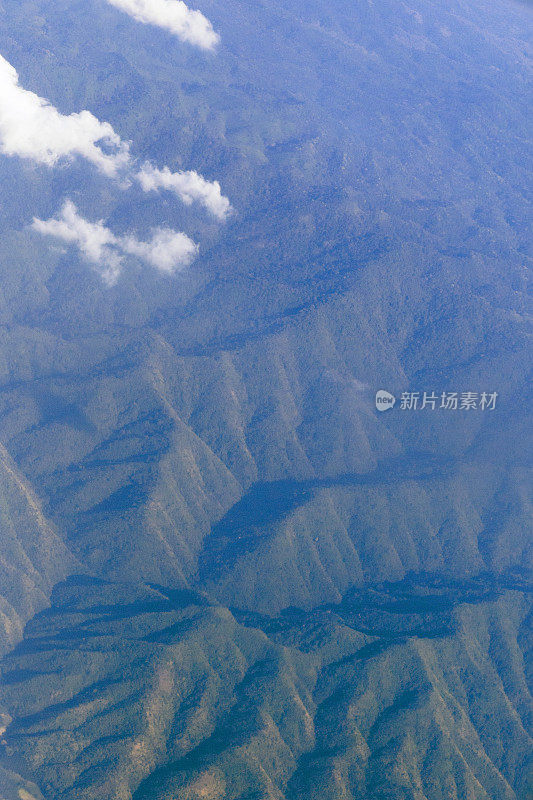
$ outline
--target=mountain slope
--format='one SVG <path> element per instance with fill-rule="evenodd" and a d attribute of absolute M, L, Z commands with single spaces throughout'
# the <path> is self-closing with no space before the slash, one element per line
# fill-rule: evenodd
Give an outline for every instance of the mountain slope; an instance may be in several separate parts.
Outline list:
<path fill-rule="evenodd" d="M 53 528 L 44 516 L 34 492 L 18 471 L 4 448 L 0 446 L 0 585 L 1 589 L 0 640 L 0 652 L 7 653 L 22 637 L 24 624 L 47 605 L 54 584 L 76 569 L 77 562 L 64 545 Z"/>
<path fill-rule="evenodd" d="M 52 610 L 39 615 L 27 629 L 24 641 L 4 662 L 2 699 L 15 719 L 6 733 L 6 755 L 18 753 L 36 776 L 46 796 L 58 798 L 194 798 L 198 797 L 357 798 L 502 798 L 526 800 L 527 761 L 531 751 L 531 691 L 525 673 L 532 599 L 515 578 L 516 590 L 493 590 L 491 580 L 466 583 L 417 581 L 377 586 L 365 593 L 353 592 L 339 604 L 307 612 L 292 610 L 276 620 L 227 610 L 192 593 L 73 580 L 55 589 Z"/>
<path fill-rule="evenodd" d="M 0 11 L 0 52 L 19 72 L 21 84 L 70 115 L 86 108 L 128 140 L 136 168 L 147 162 L 219 180 L 235 211 L 224 225 L 199 206 L 111 181 L 78 159 L 50 168 L 1 154 L 0 262 L 0 692 L 0 794 L 11 800 L 206 800 L 531 800 L 531 476 L 530 111 L 529 107 L 531 7 L 516 2 L 400 0 L 262 0 L 197 0 L 222 38 L 216 52 L 200 53 L 153 26 L 143 25 L 104 0 L 2 0 Z M 103 220 L 113 235 L 146 241 L 159 225 L 182 231 L 200 244 L 195 263 L 175 276 L 163 275 L 131 257 L 113 287 L 74 249 L 37 235 L 31 220 L 53 218 L 68 198 L 89 221 Z M 402 393 L 497 393 L 495 409 L 402 409 Z M 394 410 L 377 412 L 374 395 L 382 388 L 397 396 Z"/>

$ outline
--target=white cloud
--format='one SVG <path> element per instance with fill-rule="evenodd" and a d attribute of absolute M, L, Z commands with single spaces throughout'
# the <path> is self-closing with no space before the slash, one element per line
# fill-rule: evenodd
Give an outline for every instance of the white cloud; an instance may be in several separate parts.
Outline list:
<path fill-rule="evenodd" d="M 216 181 L 210 182 L 194 171 L 171 172 L 167 166 L 160 170 L 147 162 L 135 175 L 136 165 L 130 155 L 128 143 L 122 141 L 109 123 L 100 121 L 88 110 L 64 116 L 46 100 L 20 86 L 18 75 L 14 67 L 0 55 L 0 152 L 10 156 L 14 155 L 51 166 L 64 159 L 71 160 L 76 156 L 83 157 L 93 164 L 106 176 L 120 181 L 122 188 L 127 188 L 132 177 L 136 178 L 146 192 L 166 189 L 173 192 L 187 205 L 198 202 L 220 220 L 224 220 L 231 210 L 230 201 L 222 194 L 220 184 Z"/>
<path fill-rule="evenodd" d="M 162 272 L 172 273 L 190 264 L 198 251 L 197 245 L 185 234 L 166 228 L 159 228 L 154 231 L 152 239 L 148 242 L 142 242 L 131 236 L 123 237 L 120 241 L 120 245 L 125 252 L 138 257 Z"/>
<path fill-rule="evenodd" d="M 70 159 L 76 156 L 82 156 L 97 167 L 102 173 L 110 177 L 116 177 L 121 169 L 130 163 L 128 144 L 122 141 L 109 123 L 99 121 L 93 114 L 86 110 L 68 115 L 63 115 L 46 100 L 20 86 L 17 71 L 0 55 L 0 151 L 7 155 L 15 155 L 52 166 L 62 159 Z"/>
<path fill-rule="evenodd" d="M 173 273 L 189 265 L 199 250 L 197 245 L 183 233 L 161 228 L 155 230 L 152 239 L 147 242 L 141 242 L 131 235 L 119 237 L 114 234 L 105 226 L 102 220 L 95 223 L 90 222 L 79 215 L 76 206 L 70 201 L 66 201 L 58 218 L 46 220 L 34 219 L 32 227 L 41 234 L 55 237 L 76 245 L 87 260 L 97 266 L 104 281 L 109 285 L 115 284 L 121 272 L 126 254 L 139 258 L 162 272 Z"/>
<path fill-rule="evenodd" d="M 107 0 L 110 4 L 134 17 L 138 21 L 157 26 L 165 29 L 176 35 L 179 39 L 207 50 L 214 48 L 219 39 L 210 22 L 203 14 L 198 11 L 190 10 L 182 0 Z"/>
<path fill-rule="evenodd" d="M 44 235 L 50 235 L 76 245 L 87 260 L 98 266 L 103 279 L 110 285 L 114 284 L 118 278 L 122 267 L 123 258 L 117 247 L 117 239 L 110 230 L 105 227 L 102 221 L 91 223 L 79 215 L 75 206 L 71 201 L 67 201 L 64 205 L 59 219 L 50 219 L 45 221 L 35 218 L 33 222 L 33 229 Z"/>
<path fill-rule="evenodd" d="M 230 200 L 222 194 L 220 185 L 218 181 L 210 182 L 194 171 L 185 171 L 172 173 L 167 166 L 161 170 L 147 163 L 136 176 L 145 192 L 164 189 L 174 192 L 188 206 L 195 201 L 199 202 L 215 216 L 222 220 L 226 218 L 231 210 Z"/>

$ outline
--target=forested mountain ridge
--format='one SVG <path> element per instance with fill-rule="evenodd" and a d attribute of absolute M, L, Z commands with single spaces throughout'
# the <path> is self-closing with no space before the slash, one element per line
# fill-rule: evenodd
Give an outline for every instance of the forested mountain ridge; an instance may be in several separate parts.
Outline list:
<path fill-rule="evenodd" d="M 5 659 L 2 699 L 15 715 L 8 732 L 8 755 L 16 753 L 39 780 L 46 797 L 129 797 L 141 798 L 208 797 L 346 798 L 383 797 L 517 798 L 527 796 L 531 706 L 523 660 L 530 657 L 530 596 L 520 591 L 488 588 L 494 581 L 433 583 L 420 581 L 386 585 L 367 593 L 352 593 L 339 605 L 320 607 L 311 612 L 292 609 L 276 619 L 231 612 L 192 593 L 75 580 L 56 589 L 51 609 L 29 625 L 23 644 Z"/>
<path fill-rule="evenodd" d="M 233 209 L 224 222 L 168 193 L 144 193 L 136 181 L 114 182 L 78 159 L 52 168 L 0 154 L 0 438 L 0 616 L 2 737 L 0 796 L 5 800 L 267 800 L 529 800 L 531 789 L 531 434 L 530 171 L 528 102 L 530 7 L 513 2 L 332 2 L 203 0 L 197 4 L 221 36 L 217 48 L 205 53 L 126 15 L 106 1 L 4 0 L 0 7 L 0 52 L 18 71 L 20 83 L 68 115 L 84 109 L 112 124 L 139 163 L 199 172 L 220 184 Z M 131 255 L 112 286 L 73 247 L 38 234 L 31 220 L 55 218 L 68 198 L 89 221 L 103 220 L 117 241 L 149 241 L 150 229 L 165 225 L 184 232 L 200 245 L 195 261 L 176 275 L 164 275 Z M 494 409 L 401 409 L 402 392 L 498 394 Z M 381 388 L 398 397 L 394 409 L 379 414 L 373 399 Z"/>

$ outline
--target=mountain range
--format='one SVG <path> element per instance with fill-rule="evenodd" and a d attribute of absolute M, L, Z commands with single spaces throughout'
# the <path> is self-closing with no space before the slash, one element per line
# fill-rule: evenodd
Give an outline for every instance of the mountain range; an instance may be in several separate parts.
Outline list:
<path fill-rule="evenodd" d="M 20 800 L 532 800 L 533 785 L 531 576 L 533 563 L 530 249 L 531 189 L 530 56 L 531 6 L 511 0 L 408 0 L 284 0 L 198 0 L 221 41 L 206 52 L 101 0 L 1 0 L 0 54 L 16 68 L 20 84 L 68 116 L 86 109 L 117 131 L 139 163 L 198 172 L 221 187 L 233 208 L 224 221 L 167 193 L 145 192 L 136 180 L 114 181 L 80 158 L 52 166 L 0 153 L 0 799 Z M 103 221 L 116 242 L 146 242 L 160 225 L 181 231 L 199 246 L 194 262 L 170 276 L 129 252 L 113 285 L 70 243 L 40 235 L 31 221 L 55 219 L 67 199 L 91 222 Z M 441 396 L 475 394 L 475 407 L 441 408 Z M 383 414 L 374 405 L 378 390 L 392 392 L 397 404 Z M 495 395 L 494 408 L 481 408 L 482 393 Z M 419 395 L 418 408 L 407 408 L 401 397 Z"/>

